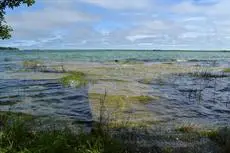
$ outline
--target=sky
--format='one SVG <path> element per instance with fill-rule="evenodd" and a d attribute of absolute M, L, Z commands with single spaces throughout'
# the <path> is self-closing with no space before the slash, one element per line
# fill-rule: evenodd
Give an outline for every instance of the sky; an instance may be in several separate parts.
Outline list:
<path fill-rule="evenodd" d="M 0 40 L 0 46 L 6 46 L 17 47 L 23 49 L 116 49 L 206 49 L 230 49 L 230 0 L 36 0 L 36 2 L 32 7 L 21 6 L 13 10 L 7 9 L 6 21 L 11 25 L 14 30 L 12 34 L 12 38 L 8 40 Z"/>

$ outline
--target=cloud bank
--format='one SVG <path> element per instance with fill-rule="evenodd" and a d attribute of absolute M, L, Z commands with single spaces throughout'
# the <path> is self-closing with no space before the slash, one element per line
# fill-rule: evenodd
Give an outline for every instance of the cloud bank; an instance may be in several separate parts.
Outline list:
<path fill-rule="evenodd" d="M 153 49 L 157 48 L 164 49 L 226 49 L 230 48 L 229 39 L 230 41 L 230 8 L 229 10 L 230 0 L 139 0 L 58 0 L 40 0 L 33 6 L 29 8 L 21 7 L 14 10 L 7 10 L 6 20 L 12 26 L 14 30 L 12 39 L 8 40 L 0 40 L 0 46 L 10 46 L 28 49 L 33 48 L 67 49 L 81 48 L 85 49 L 98 48 L 104 49 L 108 48 L 123 49 Z"/>

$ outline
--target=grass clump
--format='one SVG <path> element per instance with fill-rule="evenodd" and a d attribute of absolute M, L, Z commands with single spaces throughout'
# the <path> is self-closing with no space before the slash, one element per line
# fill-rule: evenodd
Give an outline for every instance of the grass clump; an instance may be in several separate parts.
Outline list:
<path fill-rule="evenodd" d="M 152 78 L 145 78 L 139 82 L 142 82 L 140 83 L 147 84 L 151 84 L 153 80 Z"/>
<path fill-rule="evenodd" d="M 13 120 L 17 120 L 30 121 L 34 119 L 35 118 L 31 115 L 23 113 L 21 113 L 7 112 L 1 111 L 0 114 L 0 121 L 2 124 L 6 124 L 8 121 Z"/>
<path fill-rule="evenodd" d="M 143 95 L 139 96 L 133 96 L 117 95 L 106 95 L 106 100 L 105 98 L 106 103 L 111 105 L 115 104 L 119 104 L 119 105 L 124 107 L 128 105 L 128 104 L 135 103 L 142 103 L 146 104 L 151 102 L 152 101 L 157 99 L 157 97 L 152 97 Z M 90 93 L 89 96 L 90 99 L 93 100 L 99 100 L 103 95 L 104 94 Z"/>
<path fill-rule="evenodd" d="M 190 126 L 185 126 L 181 127 L 175 130 L 178 131 L 185 133 L 189 133 L 194 131 L 194 128 Z"/>
<path fill-rule="evenodd" d="M 218 136 L 218 131 L 216 130 L 201 130 L 203 131 L 199 131 L 198 134 L 203 137 L 207 137 L 211 139 L 213 139 Z"/>
<path fill-rule="evenodd" d="M 114 95 L 100 94 L 94 93 L 90 93 L 89 96 L 90 101 L 93 103 L 93 111 L 97 112 L 99 110 L 101 111 L 97 114 L 96 112 L 96 120 L 101 120 L 101 117 L 110 129 L 135 128 L 142 128 L 147 127 L 150 125 L 148 121 L 149 120 L 141 120 L 141 118 L 145 119 L 145 117 L 149 117 L 149 114 L 146 112 L 142 112 L 142 108 L 146 106 L 142 105 L 139 104 L 146 104 L 153 100 L 154 100 L 154 98 L 147 96 L 134 96 Z M 136 107 L 141 108 L 140 112 Z"/>
<path fill-rule="evenodd" d="M 176 131 L 182 132 L 183 133 L 187 133 L 196 132 L 198 128 L 199 127 L 195 127 L 197 126 L 190 124 L 192 125 L 184 125 L 177 128 L 176 127 Z"/>
<path fill-rule="evenodd" d="M 230 68 L 227 68 L 223 69 L 223 72 L 228 73 L 230 73 Z"/>
<path fill-rule="evenodd" d="M 60 81 L 64 86 L 69 87 L 77 87 L 86 86 L 84 85 L 88 84 L 88 80 L 86 79 L 86 75 L 84 73 L 80 72 L 71 72 L 69 75 L 64 77 L 60 79 Z"/>
<path fill-rule="evenodd" d="M 140 95 L 142 96 L 136 96 L 131 98 L 135 101 L 137 101 L 141 103 L 147 104 L 154 100 L 159 99 L 155 97 L 155 98 L 148 96 Z"/>

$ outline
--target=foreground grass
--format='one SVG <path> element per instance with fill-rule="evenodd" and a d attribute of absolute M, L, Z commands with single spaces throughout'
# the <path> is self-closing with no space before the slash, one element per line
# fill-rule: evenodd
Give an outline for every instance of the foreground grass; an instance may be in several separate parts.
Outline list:
<path fill-rule="evenodd" d="M 35 119 L 31 116 L 26 114 L 18 113 L 0 112 L 0 153 L 136 153 L 138 149 L 138 153 L 143 153 L 147 152 L 152 153 L 156 153 L 152 148 L 143 148 L 143 150 L 140 150 L 141 147 L 137 145 L 133 145 L 128 142 L 123 142 L 123 140 L 114 138 L 109 135 L 108 131 L 104 130 L 102 125 L 97 124 L 90 133 L 74 133 L 69 129 L 62 129 L 48 128 L 40 130 L 33 128 L 33 124 L 29 124 Z M 207 138 L 219 145 L 221 153 L 230 153 L 230 128 L 225 128 L 218 130 L 208 130 L 198 131 L 193 127 L 189 128 L 187 127 L 180 127 L 180 132 L 186 133 L 190 133 L 189 137 L 197 135 L 198 137 Z M 157 153 L 169 153 L 173 153 L 176 151 L 174 149 L 166 146 L 164 148 L 157 151 Z M 182 151 L 177 151 L 177 153 L 185 153 Z M 188 152 L 193 152 L 192 150 L 188 150 Z M 183 130 L 188 129 L 190 130 Z"/>
<path fill-rule="evenodd" d="M 214 142 L 215 143 L 220 147 L 220 153 L 230 153 L 230 128 L 227 127 L 219 129 L 205 130 L 199 129 L 196 127 L 192 125 L 191 126 L 187 125 L 185 126 L 181 126 L 175 130 L 183 133 L 196 135 L 203 138 L 207 138 Z"/>
<path fill-rule="evenodd" d="M 34 130 L 29 125 L 28 127 L 28 122 L 31 121 L 31 116 L 23 114 L 0 113 L 0 118 L 0 153 L 120 153 L 125 152 L 125 145 L 116 140 L 112 138 L 100 129 L 96 129 L 92 132 L 88 134 L 82 133 L 77 135 L 72 132 L 68 129 L 60 130 L 51 129 L 41 130 Z"/>

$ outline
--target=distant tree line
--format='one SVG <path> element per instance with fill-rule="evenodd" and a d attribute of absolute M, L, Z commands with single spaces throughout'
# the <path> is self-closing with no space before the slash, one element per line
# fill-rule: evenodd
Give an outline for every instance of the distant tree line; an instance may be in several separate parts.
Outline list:
<path fill-rule="evenodd" d="M 3 50 L 15 50 L 13 51 L 18 50 L 20 50 L 18 48 L 10 47 L 0 47 L 0 51 Z"/>

